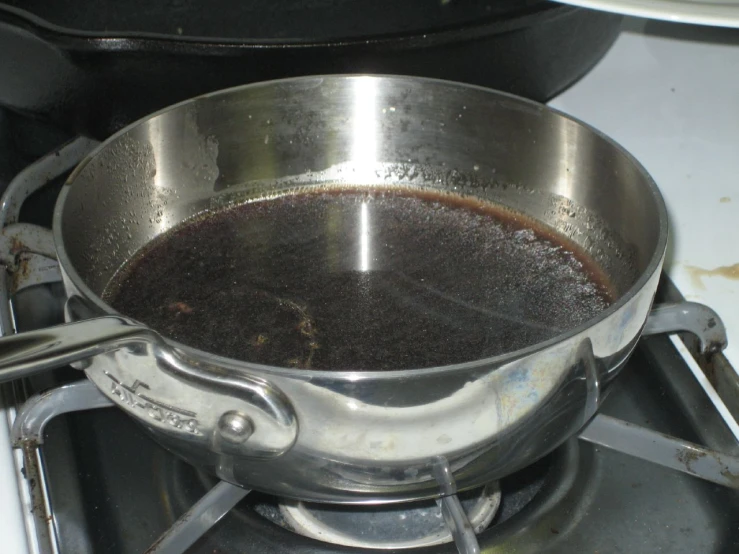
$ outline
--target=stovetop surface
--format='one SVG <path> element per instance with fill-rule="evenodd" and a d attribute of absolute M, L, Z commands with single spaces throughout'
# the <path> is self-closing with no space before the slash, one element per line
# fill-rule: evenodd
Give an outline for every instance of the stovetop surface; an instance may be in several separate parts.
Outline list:
<path fill-rule="evenodd" d="M 502 481 L 502 505 L 491 526 L 478 537 L 484 552 L 608 553 L 613 552 L 726 553 L 739 551 L 739 493 L 574 439 L 530 468 Z M 44 451 L 49 487 L 62 553 L 142 553 L 216 482 L 157 446 L 128 416 L 113 408 L 66 415 L 53 420 L 47 429 Z M 614 384 L 602 412 L 656 430 L 737 454 L 739 448 L 667 337 L 646 338 Z M 301 537 L 266 519 L 254 509 L 272 505 L 274 500 L 256 493 L 248 497 L 190 549 L 195 554 L 229 553 L 360 552 Z M 23 309 L 22 327 L 34 327 L 40 321 L 62 315 L 58 312 Z M 20 306 L 40 305 L 31 299 L 42 290 L 23 291 L 15 301 Z M 452 544 L 413 551 L 428 553 L 456 552 Z M 34 386 L 44 388 L 50 385 L 49 376 L 40 376 Z M 47 289 L 45 307 L 59 291 Z M 62 379 L 77 376 L 72 369 Z"/>

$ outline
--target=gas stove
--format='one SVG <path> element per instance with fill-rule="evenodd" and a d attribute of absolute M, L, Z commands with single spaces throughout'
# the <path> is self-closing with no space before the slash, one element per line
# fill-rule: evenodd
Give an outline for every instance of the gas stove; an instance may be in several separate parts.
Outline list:
<path fill-rule="evenodd" d="M 488 552 L 731 552 L 739 550 L 739 448 L 738 351 L 732 347 L 708 360 L 697 354 L 693 336 L 664 335 L 644 338 L 613 386 L 600 414 L 580 435 L 529 467 L 485 487 L 458 495 L 460 503 L 441 507 L 435 501 L 383 506 L 336 507 L 287 501 L 221 483 L 176 458 L 145 435 L 129 417 L 114 408 L 75 370 L 64 370 L 14 383 L 2 389 L 6 421 L 16 424 L 14 438 L 3 417 L 0 427 L 0 498 L 4 500 L 3 553 L 191 553 L 372 552 L 477 552 L 475 543 Z M 739 146 L 731 117 L 722 116 L 722 105 L 731 110 L 739 65 L 739 40 L 723 31 L 656 24 L 633 19 L 606 59 L 589 75 L 551 103 L 615 137 L 643 162 L 663 190 L 676 229 L 658 301 L 699 300 L 715 307 L 730 332 L 739 325 L 732 286 L 711 268 L 731 267 L 731 241 L 736 220 L 729 186 L 739 170 L 739 161 L 728 154 Z M 6 185 L 14 175 L 12 200 L 0 207 L 0 218 L 49 226 L 52 206 L 62 178 L 93 144 L 83 139 L 73 141 L 37 123 L 0 113 L 0 180 Z M 16 264 L 23 267 L 19 283 L 0 276 L 0 304 L 12 288 L 12 313 L 0 313 L 3 333 L 44 327 L 62 322 L 64 294 L 53 263 L 25 254 Z M 693 317 L 707 322 L 713 317 L 698 310 Z M 25 448 L 11 450 L 11 438 Z M 20 405 L 31 397 L 20 419 Z M 701 189 L 691 187 L 701 177 Z M 453 512 L 461 505 L 466 515 Z"/>

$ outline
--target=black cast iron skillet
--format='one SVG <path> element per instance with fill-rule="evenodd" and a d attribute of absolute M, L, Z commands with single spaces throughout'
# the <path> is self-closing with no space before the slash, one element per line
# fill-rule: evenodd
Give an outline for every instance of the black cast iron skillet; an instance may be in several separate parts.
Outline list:
<path fill-rule="evenodd" d="M 101 138 L 152 111 L 195 95 L 239 84 L 296 75 L 369 72 L 426 76 L 473 83 L 545 101 L 586 73 L 611 45 L 619 31 L 621 17 L 537 0 L 214 0 L 206 3 L 189 0 L 102 0 L 88 3 L 80 0 L 8 0 L 0 4 L 0 92 L 0 105 L 51 121 L 67 130 Z"/>

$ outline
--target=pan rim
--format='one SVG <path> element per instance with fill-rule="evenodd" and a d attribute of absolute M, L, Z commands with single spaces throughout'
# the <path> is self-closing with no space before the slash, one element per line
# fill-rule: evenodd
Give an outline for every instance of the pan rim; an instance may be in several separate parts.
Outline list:
<path fill-rule="evenodd" d="M 128 317 L 116 310 L 90 289 L 77 272 L 67 254 L 62 236 L 63 214 L 66 199 L 77 175 L 108 145 L 138 126 L 160 115 L 197 101 L 230 94 L 247 89 L 266 87 L 281 83 L 320 79 L 343 80 L 368 77 L 380 80 L 408 80 L 464 89 L 471 89 L 507 99 L 537 110 L 545 110 L 579 125 L 604 140 L 628 160 L 641 174 L 655 204 L 658 221 L 658 236 L 647 266 L 635 281 L 615 302 L 592 318 L 549 339 L 500 355 L 449 365 L 391 370 L 315 370 L 263 365 L 222 356 L 186 345 L 162 336 L 163 343 L 186 361 L 192 360 L 205 365 L 204 370 L 208 371 L 208 365 L 250 374 L 254 372 L 301 379 L 312 378 L 329 378 L 336 381 L 385 380 L 432 374 L 439 374 L 504 366 L 510 363 L 567 342 L 613 317 L 633 301 L 661 269 L 666 252 L 669 232 L 667 211 L 664 199 L 655 181 L 638 160 L 617 142 L 595 128 L 564 112 L 525 98 L 481 86 L 447 80 L 409 76 L 368 74 L 351 74 L 347 75 L 317 75 L 270 80 L 233 87 L 197 96 L 162 109 L 137 120 L 109 137 L 90 152 L 71 173 L 61 190 L 54 209 L 52 230 L 59 263 L 64 273 L 77 291 L 106 315 Z"/>

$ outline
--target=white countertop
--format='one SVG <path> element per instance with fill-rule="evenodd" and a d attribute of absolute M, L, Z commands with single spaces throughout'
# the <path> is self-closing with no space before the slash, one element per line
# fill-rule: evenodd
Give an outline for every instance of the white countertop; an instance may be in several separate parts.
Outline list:
<path fill-rule="evenodd" d="M 739 31 L 694 27 L 632 19 L 612 49 L 598 66 L 580 82 L 553 101 L 551 105 L 598 128 L 619 142 L 639 159 L 656 180 L 665 196 L 671 220 L 671 240 L 666 269 L 686 298 L 706 303 L 718 311 L 728 327 L 730 344 L 727 355 L 734 366 L 739 368 L 739 264 L 739 216 Z M 22 511 L 12 459 L 4 411 L 0 404 L 0 500 L 2 507 L 0 520 L 1 552 L 5 554 L 26 554 L 28 550 L 21 516 Z"/>
<path fill-rule="evenodd" d="M 670 239 L 665 269 L 686 298 L 707 304 L 718 312 L 728 328 L 729 346 L 725 354 L 735 368 L 739 368 L 739 30 L 689 26 L 681 24 L 628 20 L 624 31 L 606 57 L 582 80 L 549 104 L 588 123 L 620 143 L 638 159 L 652 175 L 664 195 L 670 218 Z"/>

